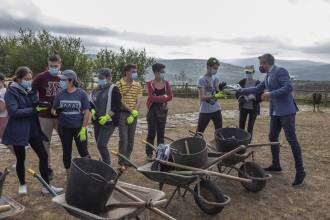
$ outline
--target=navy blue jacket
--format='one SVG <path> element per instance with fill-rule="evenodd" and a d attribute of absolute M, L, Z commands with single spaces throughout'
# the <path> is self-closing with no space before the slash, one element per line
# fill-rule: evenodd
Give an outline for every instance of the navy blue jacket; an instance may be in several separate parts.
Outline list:
<path fill-rule="evenodd" d="M 292 94 L 293 88 L 292 81 L 287 70 L 281 67 L 274 66 L 270 73 L 267 74 L 263 82 L 261 82 L 258 86 L 244 89 L 240 92 L 243 94 L 251 94 L 249 93 L 257 94 L 267 90 L 271 93 L 269 101 L 269 115 L 284 116 L 295 114 L 298 110 L 295 100 Z"/>
<path fill-rule="evenodd" d="M 27 146 L 29 142 L 30 138 L 40 138 L 43 140 L 47 141 L 47 137 L 42 133 L 36 111 L 32 105 L 38 101 L 37 93 L 33 91 L 27 92 L 17 83 L 13 82 L 6 92 L 5 97 L 5 101 L 9 117 L 8 123 L 4 132 L 2 140 L 2 144 L 8 145 Z"/>

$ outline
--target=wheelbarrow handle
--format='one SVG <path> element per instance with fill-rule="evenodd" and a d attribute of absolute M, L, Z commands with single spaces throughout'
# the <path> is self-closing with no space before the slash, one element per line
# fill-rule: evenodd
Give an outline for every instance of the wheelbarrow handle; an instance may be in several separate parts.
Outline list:
<path fill-rule="evenodd" d="M 129 192 L 121 187 L 117 185 L 114 187 L 121 193 L 138 202 L 145 202 L 145 201 Z M 147 208 L 164 218 L 170 220 L 176 220 L 176 219 L 164 212 L 157 208 L 149 206 L 147 206 Z"/>
<path fill-rule="evenodd" d="M 281 143 L 279 142 L 270 142 L 266 143 L 254 144 L 250 144 L 249 143 L 248 148 L 257 147 L 265 146 L 278 145 Z"/>
<path fill-rule="evenodd" d="M 213 161 L 208 165 L 208 168 L 212 168 L 212 167 L 225 159 L 226 159 L 232 156 L 238 152 L 242 150 L 245 150 L 247 147 L 243 145 L 240 145 L 240 146 L 222 155 Z"/>
<path fill-rule="evenodd" d="M 131 165 L 132 166 L 137 169 L 138 167 L 138 166 L 124 155 L 114 150 L 110 150 L 111 154 L 112 154 L 121 158 Z"/>
<path fill-rule="evenodd" d="M 155 152 L 157 149 L 154 145 L 144 140 L 140 141 L 144 144 L 145 144 L 151 147 L 151 149 L 152 147 Z"/>
<path fill-rule="evenodd" d="M 156 158 L 155 160 L 161 163 L 162 164 L 186 170 L 195 171 L 204 171 L 205 173 L 209 175 L 216 176 L 228 179 L 234 180 L 234 181 L 250 183 L 252 182 L 252 180 L 244 178 L 242 178 L 225 174 L 212 171 L 202 169 L 188 166 L 183 165 L 175 163 L 170 162 L 168 161 L 160 160 Z"/>
<path fill-rule="evenodd" d="M 11 209 L 11 206 L 8 204 L 4 205 L 0 205 L 0 213 L 8 211 Z"/>

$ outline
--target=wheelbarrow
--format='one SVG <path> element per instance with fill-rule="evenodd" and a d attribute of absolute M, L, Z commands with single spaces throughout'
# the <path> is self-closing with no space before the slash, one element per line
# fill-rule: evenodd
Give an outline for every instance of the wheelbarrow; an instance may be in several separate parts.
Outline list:
<path fill-rule="evenodd" d="M 226 205 L 230 204 L 230 197 L 229 197 L 223 193 L 219 186 L 210 179 L 210 176 L 216 176 L 244 182 L 251 182 L 251 180 L 211 171 L 194 167 L 186 166 L 167 161 L 155 159 L 156 161 L 166 166 L 180 169 L 182 170 L 173 170 L 161 171 L 153 169 L 153 162 L 148 163 L 139 167 L 125 156 L 117 152 L 112 150 L 112 154 L 116 155 L 124 160 L 138 171 L 151 180 L 159 183 L 159 189 L 162 190 L 165 184 L 176 187 L 165 206 L 166 209 L 176 194 L 177 193 L 183 197 L 189 192 L 193 195 L 196 203 L 201 210 L 207 214 L 214 215 L 220 213 Z M 213 157 L 209 165 L 212 166 L 222 159 L 220 157 L 213 160 Z M 155 150 L 157 149 L 149 143 L 142 141 L 150 146 Z M 181 189 L 184 189 L 184 193 L 181 194 Z M 230 152 L 229 155 L 236 152 Z M 228 155 L 225 155 L 221 157 L 225 157 Z"/>
<path fill-rule="evenodd" d="M 237 152 L 225 158 L 217 164 L 218 170 L 221 173 L 230 174 L 233 170 L 237 171 L 239 177 L 246 178 L 253 181 L 249 183 L 245 182 L 241 182 L 242 186 L 247 190 L 251 192 L 258 192 L 262 190 L 266 185 L 267 181 L 271 179 L 272 175 L 265 172 L 263 168 L 255 161 L 254 156 L 254 149 L 258 147 L 267 146 L 278 144 L 278 142 L 274 142 L 255 144 L 249 144 L 250 137 L 249 133 L 241 129 L 237 128 L 224 128 L 218 129 L 215 133 L 215 139 L 211 143 L 207 143 L 208 149 L 208 157 L 214 158 L 225 155 L 229 152 L 227 151 L 237 150 Z M 203 135 L 189 130 L 189 133 L 193 136 L 197 135 L 203 139 Z M 175 141 L 167 136 L 166 139 L 170 141 Z M 246 146 L 243 149 L 242 146 Z M 224 150 L 225 152 L 219 151 Z"/>
<path fill-rule="evenodd" d="M 163 218 L 171 220 L 176 220 L 174 218 L 157 208 L 155 207 L 167 202 L 164 192 L 134 185 L 118 181 L 118 177 L 116 181 L 115 187 L 107 203 L 106 207 L 104 211 L 99 213 L 92 213 L 78 208 L 74 206 L 68 204 L 65 198 L 65 193 L 58 195 L 54 192 L 50 186 L 42 179 L 43 178 L 31 169 L 28 169 L 28 173 L 37 178 L 40 183 L 47 188 L 49 192 L 53 195 L 52 201 L 57 204 L 64 208 L 69 214 L 79 219 L 98 220 L 111 220 L 128 219 L 135 218 L 140 219 L 144 214 L 147 220 L 149 215 L 148 210 L 152 211 Z"/>
<path fill-rule="evenodd" d="M 6 177 L 9 173 L 8 169 L 5 169 L 4 172 L 0 172 L 0 219 L 4 219 L 6 218 L 13 217 L 23 212 L 24 212 L 24 206 L 12 199 L 6 196 L 2 195 L 3 187 L 5 180 Z"/>

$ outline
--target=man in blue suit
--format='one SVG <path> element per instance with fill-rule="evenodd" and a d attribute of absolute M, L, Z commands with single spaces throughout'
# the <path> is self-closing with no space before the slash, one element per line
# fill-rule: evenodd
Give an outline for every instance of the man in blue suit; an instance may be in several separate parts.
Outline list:
<path fill-rule="evenodd" d="M 271 117 L 270 123 L 269 140 L 277 143 L 281 129 L 283 128 L 287 140 L 291 147 L 295 162 L 296 175 L 292 186 L 301 186 L 306 175 L 304 170 L 301 149 L 296 136 L 295 127 L 295 116 L 298 109 L 292 94 L 293 86 L 288 72 L 286 69 L 274 65 L 275 61 L 274 57 L 270 54 L 265 54 L 259 57 L 260 66 L 259 71 L 266 74 L 264 81 L 258 85 L 258 86 L 239 90 L 239 94 L 257 94 L 264 92 L 261 97 L 263 101 L 269 100 L 269 113 Z M 272 158 L 272 165 L 266 168 L 265 171 L 276 172 L 282 171 L 280 163 L 280 146 L 278 145 L 271 146 Z"/>

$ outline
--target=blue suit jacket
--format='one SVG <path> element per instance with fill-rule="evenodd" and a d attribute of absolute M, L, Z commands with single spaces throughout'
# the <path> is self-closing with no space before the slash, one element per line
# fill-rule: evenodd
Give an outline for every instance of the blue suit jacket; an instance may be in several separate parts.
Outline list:
<path fill-rule="evenodd" d="M 278 67 L 274 65 L 272 71 L 268 74 L 266 76 L 263 82 L 261 82 L 258 86 L 250 88 L 242 89 L 242 94 L 258 94 L 263 91 L 267 89 L 271 93 L 269 101 L 269 111 L 270 115 L 283 116 L 294 114 L 299 110 L 292 94 L 293 88 L 292 82 L 289 75 L 288 71 L 282 67 Z"/>

